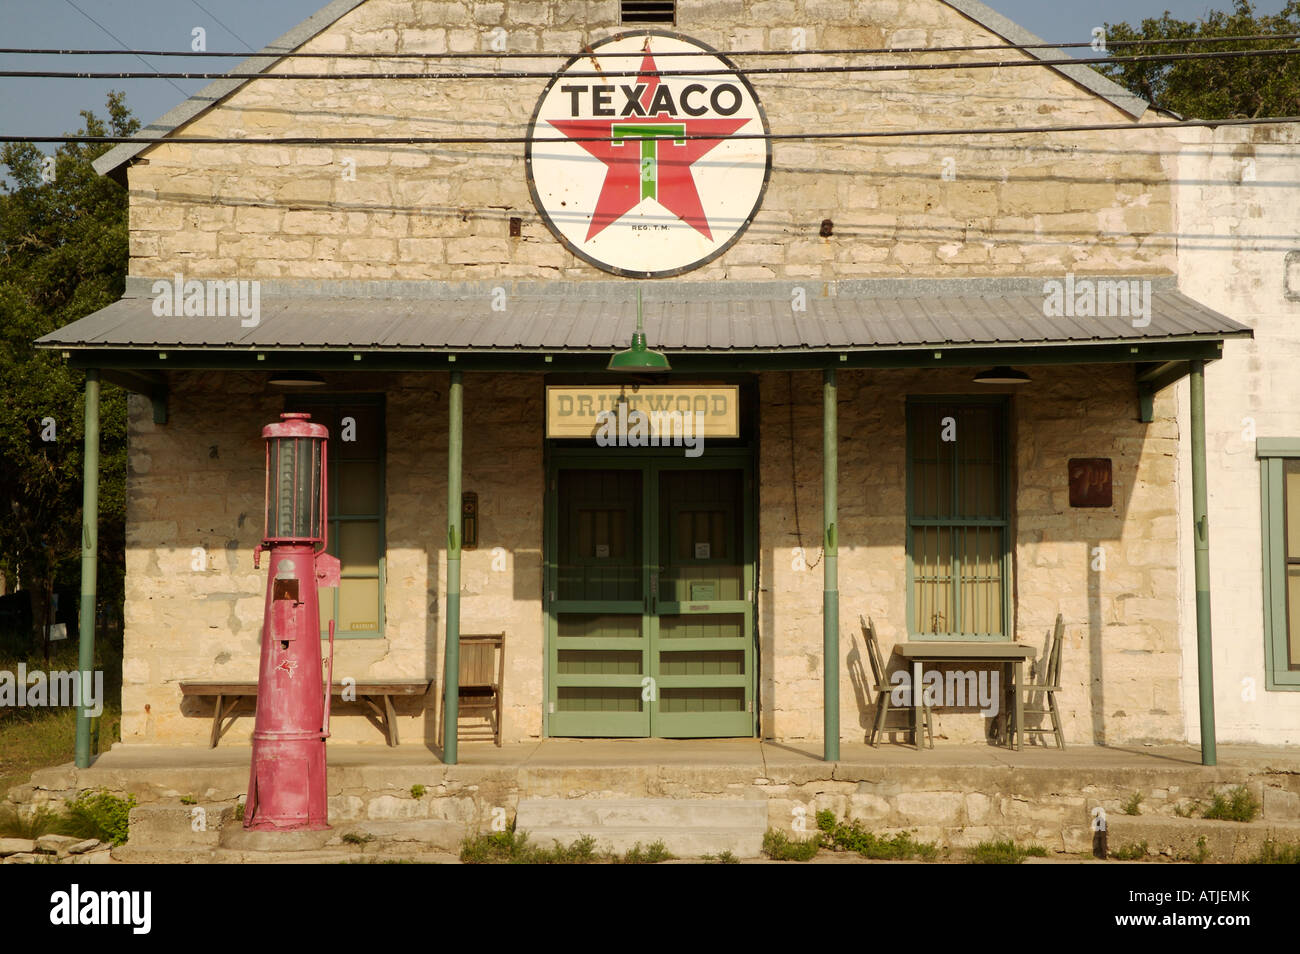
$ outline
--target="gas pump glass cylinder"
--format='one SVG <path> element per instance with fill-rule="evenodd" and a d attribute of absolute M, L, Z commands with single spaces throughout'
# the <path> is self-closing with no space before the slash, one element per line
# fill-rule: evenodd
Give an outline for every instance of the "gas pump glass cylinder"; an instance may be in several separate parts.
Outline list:
<path fill-rule="evenodd" d="M 267 497 L 268 508 L 267 517 L 268 539 L 283 540 L 316 541 L 322 539 L 320 496 L 321 488 L 322 440 L 309 437 L 271 437 L 268 448 L 269 460 L 268 478 L 275 483 Z"/>

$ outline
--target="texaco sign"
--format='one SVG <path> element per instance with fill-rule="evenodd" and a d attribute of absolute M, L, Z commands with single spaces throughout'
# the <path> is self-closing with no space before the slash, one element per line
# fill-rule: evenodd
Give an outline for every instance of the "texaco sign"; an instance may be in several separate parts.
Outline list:
<path fill-rule="evenodd" d="M 752 86 L 730 61 L 701 43 L 677 34 L 640 30 L 601 41 L 567 63 L 545 87 L 533 115 L 526 155 L 530 189 L 535 205 L 552 233 L 574 254 L 597 267 L 619 275 L 650 278 L 677 275 L 714 260 L 739 239 L 761 204 L 771 167 L 767 120 Z M 684 75 L 656 75 L 657 70 Z"/>

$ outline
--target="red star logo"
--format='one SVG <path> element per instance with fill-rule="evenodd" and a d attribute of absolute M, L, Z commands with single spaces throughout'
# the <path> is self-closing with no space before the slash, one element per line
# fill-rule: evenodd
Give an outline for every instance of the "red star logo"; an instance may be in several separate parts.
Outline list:
<path fill-rule="evenodd" d="M 662 108 L 656 115 L 629 119 L 601 120 L 550 120 L 551 125 L 569 138 L 604 137 L 613 141 L 585 141 L 577 144 L 608 167 L 587 235 L 589 241 L 637 205 L 650 191 L 657 202 L 711 241 L 712 237 L 690 166 L 721 143 L 723 139 L 745 125 L 749 119 L 716 119 L 678 118 Z M 646 86 L 639 103 L 648 112 L 660 81 L 647 37 L 638 82 Z M 666 138 L 651 139 L 644 127 L 670 122 L 673 130 L 658 133 Z M 706 135 L 718 138 L 671 139 L 680 129 L 683 136 Z M 619 127 L 632 127 L 619 139 Z"/>

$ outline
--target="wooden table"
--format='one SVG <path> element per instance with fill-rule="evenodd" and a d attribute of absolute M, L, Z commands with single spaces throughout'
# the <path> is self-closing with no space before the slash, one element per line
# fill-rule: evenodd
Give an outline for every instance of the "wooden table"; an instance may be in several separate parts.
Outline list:
<path fill-rule="evenodd" d="M 356 700 L 372 710 L 365 713 L 366 717 L 383 732 L 389 747 L 398 745 L 398 732 L 392 700 L 394 696 L 423 698 L 431 690 L 433 683 L 429 680 L 418 681 L 360 682 L 346 686 L 338 682 L 331 685 L 331 696 L 338 697 L 348 691 L 354 694 Z M 234 721 L 241 703 L 246 699 L 257 700 L 258 682 L 201 682 L 187 681 L 180 684 L 184 696 L 215 697 L 215 713 L 210 738 L 210 748 L 216 748 L 220 738 Z"/>
<path fill-rule="evenodd" d="M 1036 654 L 1033 647 L 1009 641 L 937 641 L 918 640 L 897 644 L 894 651 L 912 663 L 912 701 L 914 738 L 920 739 L 920 708 L 924 662 L 958 662 L 981 663 L 994 662 L 1011 666 L 1012 672 L 1011 688 L 1014 699 L 1016 734 L 1014 749 L 1021 750 L 1023 737 L 1023 696 L 1018 690 L 1023 680 L 1023 663 Z M 1008 732 L 1008 747 L 1012 741 Z"/>

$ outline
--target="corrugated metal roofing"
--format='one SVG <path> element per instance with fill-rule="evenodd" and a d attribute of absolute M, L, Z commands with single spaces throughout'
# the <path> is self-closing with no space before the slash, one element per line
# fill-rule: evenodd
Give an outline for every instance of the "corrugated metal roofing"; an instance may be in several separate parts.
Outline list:
<path fill-rule="evenodd" d="M 490 295 L 467 298 L 376 298 L 263 295 L 258 325 L 245 329 L 239 317 L 157 317 L 150 297 L 126 298 L 38 340 L 39 346 L 66 349 L 258 350 L 603 352 L 627 346 L 635 327 L 635 302 L 602 300 L 593 296 L 510 298 L 505 311 L 494 311 Z M 749 353 L 791 350 L 830 351 L 976 346 L 1018 346 L 1184 340 L 1249 336 L 1251 329 L 1173 290 L 1153 290 L 1149 324 L 1138 328 L 1130 317 L 1047 317 L 1042 294 L 965 295 L 959 294 L 896 297 L 808 296 L 806 312 L 793 311 L 789 296 L 743 299 L 706 296 L 684 300 L 647 300 L 643 308 L 650 347 L 686 353 Z"/>

